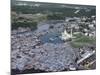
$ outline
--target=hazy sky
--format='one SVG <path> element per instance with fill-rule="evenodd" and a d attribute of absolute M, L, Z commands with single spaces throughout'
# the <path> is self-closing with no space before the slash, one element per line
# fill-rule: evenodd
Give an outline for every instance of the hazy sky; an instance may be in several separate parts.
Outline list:
<path fill-rule="evenodd" d="M 25 1 L 32 1 L 45 2 L 50 2 L 59 3 L 63 3 L 76 4 L 81 4 L 85 5 L 83 4 L 88 5 L 96 5 L 96 0 L 22 0 Z"/>

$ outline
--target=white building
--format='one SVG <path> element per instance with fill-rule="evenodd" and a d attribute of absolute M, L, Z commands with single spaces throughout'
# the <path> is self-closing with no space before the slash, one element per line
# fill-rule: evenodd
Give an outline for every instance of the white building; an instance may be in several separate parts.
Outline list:
<path fill-rule="evenodd" d="M 68 34 L 66 30 L 65 29 L 63 33 L 62 31 L 60 38 L 62 38 L 60 39 L 65 41 L 71 38 L 73 36 L 69 34 Z"/>

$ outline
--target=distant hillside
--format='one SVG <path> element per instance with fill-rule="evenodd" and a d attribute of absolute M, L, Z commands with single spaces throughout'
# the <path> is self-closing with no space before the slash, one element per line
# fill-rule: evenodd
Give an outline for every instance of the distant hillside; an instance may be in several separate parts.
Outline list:
<path fill-rule="evenodd" d="M 20 13 L 31 14 L 37 13 L 52 14 L 52 13 L 63 14 L 65 16 L 88 16 L 95 15 L 96 14 L 95 10 L 96 12 L 96 6 L 82 5 L 67 4 L 61 4 L 55 3 L 51 3 L 37 2 L 23 1 L 17 1 L 13 3 L 12 4 L 12 11 L 16 11 L 18 13 L 22 12 Z M 75 13 L 78 9 L 79 12 L 77 14 Z"/>

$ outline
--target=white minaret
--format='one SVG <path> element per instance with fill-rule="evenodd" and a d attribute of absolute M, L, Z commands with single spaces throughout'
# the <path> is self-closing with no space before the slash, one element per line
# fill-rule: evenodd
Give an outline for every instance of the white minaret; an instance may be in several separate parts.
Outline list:
<path fill-rule="evenodd" d="M 64 32 L 62 32 L 60 37 L 62 41 L 63 40 L 65 41 L 70 39 L 72 38 L 74 38 L 76 37 L 73 37 L 72 33 L 73 31 L 73 27 L 71 25 L 70 31 L 70 35 L 66 30 L 65 28 Z"/>
<path fill-rule="evenodd" d="M 72 30 L 73 30 L 71 26 L 71 33 L 70 34 L 72 38 Z"/>

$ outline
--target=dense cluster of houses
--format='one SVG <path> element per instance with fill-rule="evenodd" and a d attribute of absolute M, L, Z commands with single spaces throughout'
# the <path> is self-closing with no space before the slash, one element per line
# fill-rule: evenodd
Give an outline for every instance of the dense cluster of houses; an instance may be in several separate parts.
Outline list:
<path fill-rule="evenodd" d="M 76 55 L 79 55 L 78 51 L 73 49 L 68 42 L 65 42 L 56 44 L 48 42 L 46 43 L 41 43 L 42 40 L 39 38 L 46 35 L 46 34 L 53 33 L 60 33 L 60 36 L 54 36 L 57 38 L 48 37 L 50 41 L 55 41 L 53 40 L 60 37 L 63 40 L 70 39 L 68 38 L 73 38 L 73 35 L 81 33 L 83 35 L 91 37 L 96 37 L 96 27 L 95 16 L 91 16 L 91 18 L 85 17 L 80 18 L 78 17 L 74 17 L 72 18 L 66 17 L 66 19 L 67 20 L 58 22 L 52 23 L 46 22 L 38 24 L 38 29 L 32 32 L 30 28 L 22 28 L 20 27 L 16 30 L 12 30 L 11 37 L 12 51 L 11 55 L 12 61 L 12 69 L 17 69 L 21 70 L 35 68 L 33 69 L 38 69 L 48 71 L 60 71 L 66 69 L 66 68 L 70 70 L 75 70 L 80 67 L 77 64 L 77 62 L 75 62 L 76 58 L 80 58 Z M 69 55 L 67 56 L 65 58 L 65 55 Z M 65 60 L 66 58 L 66 62 Z"/>
<path fill-rule="evenodd" d="M 77 17 L 69 18 L 71 17 L 66 17 L 65 22 L 66 20 L 67 27 L 65 28 L 69 29 L 72 28 L 73 30 L 73 34 L 76 34 L 80 32 L 81 33 L 86 36 L 95 37 L 96 37 L 96 17 L 94 16 L 89 17 L 91 18 L 85 17 L 80 17 L 82 18 Z"/>

